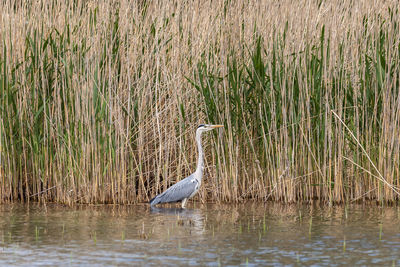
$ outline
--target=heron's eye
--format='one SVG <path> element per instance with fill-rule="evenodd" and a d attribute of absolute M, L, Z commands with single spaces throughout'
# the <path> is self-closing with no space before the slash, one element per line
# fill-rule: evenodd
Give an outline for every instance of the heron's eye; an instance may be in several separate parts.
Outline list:
<path fill-rule="evenodd" d="M 199 128 L 204 127 L 206 125 L 202 124 L 197 127 Z"/>

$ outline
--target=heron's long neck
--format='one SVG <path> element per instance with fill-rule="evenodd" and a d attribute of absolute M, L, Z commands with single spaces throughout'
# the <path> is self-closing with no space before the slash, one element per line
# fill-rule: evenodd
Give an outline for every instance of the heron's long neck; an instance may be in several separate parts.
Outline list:
<path fill-rule="evenodd" d="M 198 173 L 200 178 L 201 179 L 203 171 L 204 164 L 203 155 L 203 151 L 201 143 L 201 132 L 196 132 L 196 139 L 198 150 L 198 160 L 197 164 L 196 173 Z"/>

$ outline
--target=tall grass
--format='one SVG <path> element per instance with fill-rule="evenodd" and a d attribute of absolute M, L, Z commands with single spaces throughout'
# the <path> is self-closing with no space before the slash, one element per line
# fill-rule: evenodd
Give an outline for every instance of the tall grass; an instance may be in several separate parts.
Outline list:
<path fill-rule="evenodd" d="M 206 175 L 204 184 L 197 199 L 204 201 L 239 201 L 250 199 L 290 202 L 318 199 L 330 203 L 371 199 L 384 202 L 399 201 L 400 175 L 400 54 L 399 13 L 397 1 L 286 1 L 165 1 L 161 2 L 123 1 L 108 2 L 66 1 L 0 2 L 0 201 L 52 201 L 66 203 L 129 203 L 145 201 L 193 171 L 197 155 L 193 138 L 198 123 L 224 123 L 224 131 L 205 136 L 206 158 Z"/>

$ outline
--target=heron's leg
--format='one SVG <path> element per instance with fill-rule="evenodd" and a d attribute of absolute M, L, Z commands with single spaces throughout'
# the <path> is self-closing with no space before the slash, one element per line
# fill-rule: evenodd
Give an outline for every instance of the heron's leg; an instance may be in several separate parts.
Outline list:
<path fill-rule="evenodd" d="M 184 198 L 182 201 L 182 207 L 184 210 L 187 200 L 187 198 Z"/>

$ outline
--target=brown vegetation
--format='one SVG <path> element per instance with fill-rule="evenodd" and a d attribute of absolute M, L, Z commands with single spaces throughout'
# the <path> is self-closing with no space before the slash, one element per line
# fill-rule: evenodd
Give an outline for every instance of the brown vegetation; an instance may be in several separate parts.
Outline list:
<path fill-rule="evenodd" d="M 219 134 L 205 136 L 203 141 L 206 146 L 206 177 L 198 198 L 202 201 L 224 201 L 233 202 L 250 199 L 290 202 L 318 199 L 328 203 L 359 200 L 398 201 L 400 182 L 400 45 L 398 1 L 251 1 L 77 1 L 1 1 L 0 10 L 0 201 L 52 201 L 66 203 L 129 203 L 145 201 L 187 175 L 194 169 L 197 155 L 194 140 L 194 129 L 201 123 L 224 123 L 224 131 Z"/>

